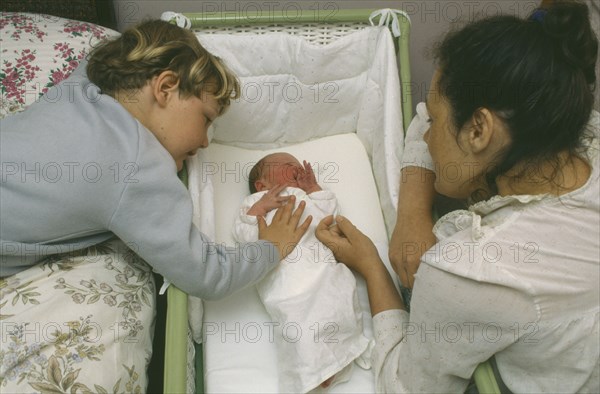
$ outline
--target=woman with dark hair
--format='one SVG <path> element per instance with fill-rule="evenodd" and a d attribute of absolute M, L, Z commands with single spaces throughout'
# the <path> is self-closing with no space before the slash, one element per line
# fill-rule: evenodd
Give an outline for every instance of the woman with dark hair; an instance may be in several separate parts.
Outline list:
<path fill-rule="evenodd" d="M 398 211 L 408 206 L 414 209 L 407 217 L 400 214 L 390 253 L 400 250 L 406 228 L 436 242 L 421 258 L 419 267 L 394 264 L 403 281 L 414 282 L 410 316 L 405 306 L 372 242 L 343 217 L 323 219 L 316 236 L 334 250 L 335 256 L 366 278 L 372 312 L 376 343 L 373 362 L 379 392 L 464 392 L 477 365 L 491 358 L 506 387 L 513 392 L 600 392 L 599 345 L 600 214 L 598 140 L 600 116 L 592 111 L 597 42 L 590 25 L 587 7 L 577 1 L 557 2 L 550 8 L 536 10 L 527 20 L 505 15 L 480 20 L 448 35 L 436 50 L 437 67 L 426 105 L 421 105 L 407 136 L 407 152 L 422 152 L 421 156 L 406 157 Z M 450 212 L 432 226 L 430 215 L 434 191 L 450 197 L 470 200 L 470 209 Z"/>

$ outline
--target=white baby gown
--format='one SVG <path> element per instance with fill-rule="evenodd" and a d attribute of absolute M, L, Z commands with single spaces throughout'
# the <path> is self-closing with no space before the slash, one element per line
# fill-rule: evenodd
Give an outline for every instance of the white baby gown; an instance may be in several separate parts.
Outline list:
<path fill-rule="evenodd" d="M 337 213 L 337 200 L 333 192 L 322 190 L 308 195 L 300 188 L 288 187 L 280 195 L 296 195 L 296 204 L 304 200 L 306 205 L 301 222 L 309 215 L 313 217 L 310 227 L 294 250 L 257 285 L 259 295 L 267 311 L 281 329 L 281 334 L 274 337 L 278 358 L 279 388 L 280 392 L 306 393 L 316 388 L 329 377 L 336 375 L 335 384 L 349 379 L 353 361 L 368 349 L 369 341 L 363 334 L 362 318 L 356 290 L 356 281 L 353 273 L 344 265 L 336 261 L 331 251 L 315 238 L 315 229 L 322 218 Z M 263 191 L 246 197 L 235 220 L 234 237 L 238 242 L 250 242 L 258 239 L 257 217 L 246 215 L 247 211 L 267 192 Z M 273 210 L 266 215 L 266 220 L 269 224 L 277 210 Z"/>

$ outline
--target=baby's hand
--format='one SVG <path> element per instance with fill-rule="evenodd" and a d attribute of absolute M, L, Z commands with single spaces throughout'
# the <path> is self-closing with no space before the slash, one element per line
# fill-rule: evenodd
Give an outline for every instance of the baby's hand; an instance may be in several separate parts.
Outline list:
<path fill-rule="evenodd" d="M 303 170 L 298 171 L 297 180 L 298 186 L 308 194 L 313 192 L 323 190 L 318 184 L 313 170 L 311 166 L 308 162 L 304 160 L 303 162 L 304 166 Z"/>
<path fill-rule="evenodd" d="M 247 212 L 247 215 L 256 216 L 264 216 L 273 209 L 277 209 L 283 205 L 289 200 L 290 196 L 279 196 L 280 193 L 285 189 L 286 185 L 278 185 L 270 190 L 262 196 L 260 200 L 255 203 Z"/>

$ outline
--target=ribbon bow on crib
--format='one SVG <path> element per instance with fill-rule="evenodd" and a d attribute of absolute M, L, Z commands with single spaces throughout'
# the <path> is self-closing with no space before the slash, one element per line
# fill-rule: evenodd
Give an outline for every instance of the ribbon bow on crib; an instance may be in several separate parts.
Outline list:
<path fill-rule="evenodd" d="M 387 9 L 382 9 L 372 12 L 369 18 L 369 22 L 374 25 L 373 19 L 378 16 L 380 16 L 378 26 L 390 26 L 394 37 L 400 37 L 401 33 L 398 19 L 398 15 L 402 15 L 411 23 L 409 15 L 404 11 L 399 10 L 395 9 L 385 8 Z"/>
<path fill-rule="evenodd" d="M 161 20 L 169 22 L 173 22 L 174 21 L 177 25 L 177 26 L 181 27 L 185 29 L 190 29 L 192 25 L 191 20 L 182 14 L 173 12 L 171 11 L 166 11 L 161 14 Z"/>

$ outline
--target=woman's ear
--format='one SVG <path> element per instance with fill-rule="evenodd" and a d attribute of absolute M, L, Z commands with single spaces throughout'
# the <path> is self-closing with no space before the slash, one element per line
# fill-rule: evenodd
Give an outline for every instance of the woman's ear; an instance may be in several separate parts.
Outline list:
<path fill-rule="evenodd" d="M 175 94 L 179 95 L 179 83 L 180 81 L 178 75 L 172 71 L 167 70 L 162 72 L 151 80 L 152 90 L 155 99 L 160 106 L 166 106 L 170 98 Z"/>
<path fill-rule="evenodd" d="M 468 142 L 471 152 L 478 154 L 485 150 L 491 143 L 494 132 L 494 127 L 499 125 L 495 124 L 497 120 L 492 112 L 486 108 L 479 108 L 474 113 L 472 117 L 472 124 L 468 136 Z"/>

